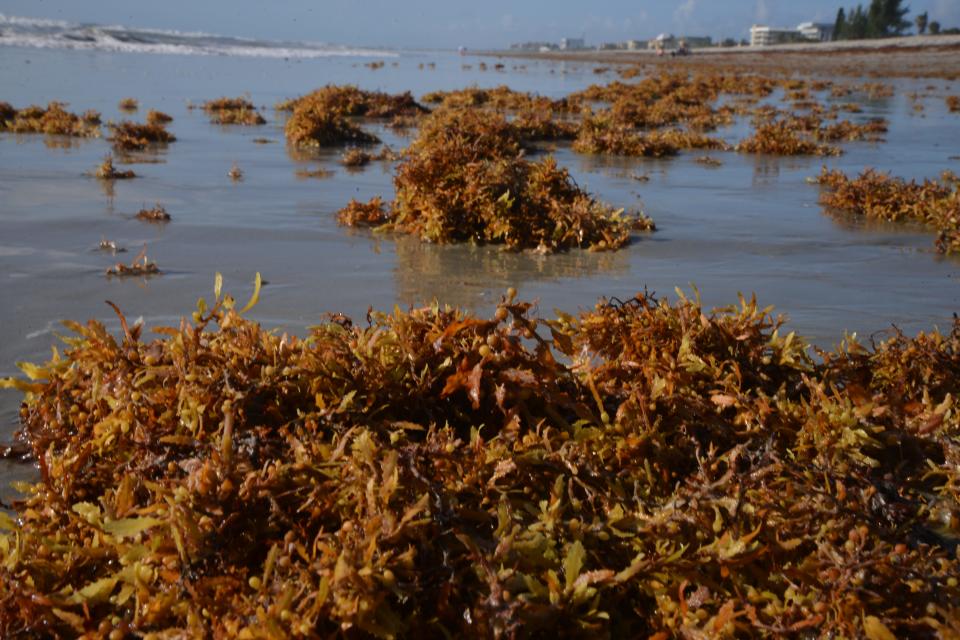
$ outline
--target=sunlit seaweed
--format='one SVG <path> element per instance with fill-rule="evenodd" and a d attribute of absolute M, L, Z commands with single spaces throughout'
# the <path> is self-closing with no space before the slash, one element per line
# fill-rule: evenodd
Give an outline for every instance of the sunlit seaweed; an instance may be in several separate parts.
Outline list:
<path fill-rule="evenodd" d="M 131 97 L 127 97 L 120 100 L 118 106 L 120 110 L 130 112 L 135 111 L 139 109 L 139 103 L 137 99 Z"/>
<path fill-rule="evenodd" d="M 363 90 L 351 85 L 340 86 L 336 85 L 328 85 L 299 98 L 284 101 L 276 105 L 276 109 L 283 111 L 294 111 L 298 106 L 310 103 L 317 105 L 318 110 L 327 111 L 343 116 L 359 116 L 373 118 L 415 117 L 424 114 L 427 110 L 415 100 L 409 92 L 395 95 L 379 92 Z"/>
<path fill-rule="evenodd" d="M 256 109 L 255 105 L 247 99 L 242 97 L 232 98 L 223 97 L 205 102 L 202 107 L 209 117 L 212 123 L 223 125 L 233 125 L 256 126 L 265 124 L 266 120 Z"/>
<path fill-rule="evenodd" d="M 779 120 L 758 125 L 753 135 L 737 144 L 736 151 L 747 153 L 757 153 L 775 155 L 839 155 L 843 152 L 837 147 L 818 143 L 813 140 L 801 136 L 796 125 L 785 120 Z"/>
<path fill-rule="evenodd" d="M 289 143 L 299 146 L 334 146 L 348 144 L 374 144 L 379 142 L 379 138 L 362 130 L 337 112 L 325 107 L 323 103 L 312 101 L 306 101 L 297 106 L 285 125 L 285 134 Z"/>
<path fill-rule="evenodd" d="M 367 203 L 363 203 L 353 199 L 346 206 L 337 212 L 338 222 L 343 225 L 357 227 L 377 227 L 385 224 L 390 221 L 390 215 L 384 205 L 382 198 L 376 197 Z"/>
<path fill-rule="evenodd" d="M 534 163 L 523 158 L 520 134 L 505 118 L 495 113 L 478 110 L 444 110 L 437 112 L 423 123 L 419 136 L 407 151 L 397 170 L 394 180 L 396 195 L 389 212 L 388 228 L 416 235 L 428 242 L 475 242 L 505 245 L 508 249 L 535 249 L 544 253 L 578 247 L 596 249 L 616 249 L 627 243 L 633 229 L 652 229 L 653 223 L 644 216 L 628 216 L 596 201 L 578 187 L 565 169 L 559 168 L 552 157 Z"/>
<path fill-rule="evenodd" d="M 16 111 L 8 102 L 0 103 L 0 131 L 8 131 L 16 133 L 38 133 L 79 137 L 100 137 L 100 113 L 90 110 L 79 116 L 65 110 L 65 103 L 49 102 L 46 108 L 31 106 Z"/>
<path fill-rule="evenodd" d="M 149 222 L 168 222 L 171 220 L 171 216 L 161 204 L 156 203 L 154 207 L 148 208 L 141 208 L 135 217 L 138 219 Z"/>
<path fill-rule="evenodd" d="M 121 171 L 115 168 L 113 162 L 113 156 L 107 155 L 94 173 L 95 177 L 105 180 L 130 179 L 137 177 L 134 171 L 130 170 Z"/>
<path fill-rule="evenodd" d="M 21 434 L 40 464 L 41 478 L 0 522 L 0 633 L 5 637 L 48 635 L 97 637 L 111 633 L 173 637 L 798 637 L 950 637 L 957 616 L 960 491 L 957 396 L 960 391 L 960 328 L 908 338 L 898 332 L 871 349 L 851 342 L 814 360 L 801 340 L 752 300 L 712 313 L 686 297 L 671 305 L 648 296 L 602 302 L 592 311 L 545 321 L 509 295 L 489 319 L 438 306 L 370 315 L 363 324 L 338 315 L 312 330 L 306 341 L 263 329 L 237 312 L 217 289 L 217 302 L 152 338 L 120 315 L 121 335 L 114 338 L 100 322 L 70 323 L 67 350 L 44 365 L 21 365 L 30 378 L 3 381 L 25 392 Z"/>
<path fill-rule="evenodd" d="M 109 124 L 111 131 L 111 141 L 116 150 L 141 150 L 156 146 L 163 146 L 172 142 L 176 141 L 176 137 L 172 134 L 161 124 L 143 124 L 127 121 L 123 121 L 118 124 Z"/>
<path fill-rule="evenodd" d="M 117 263 L 105 271 L 108 277 L 116 276 L 120 277 L 141 276 L 159 275 L 161 272 L 158 266 L 155 262 L 149 260 L 146 254 L 146 246 L 144 246 L 140 253 L 135 257 L 129 265 L 122 263 Z"/>
<path fill-rule="evenodd" d="M 946 97 L 945 101 L 948 108 L 950 112 L 960 112 L 960 96 L 952 95 Z"/>
<path fill-rule="evenodd" d="M 173 118 L 169 115 L 161 111 L 150 109 L 147 114 L 146 119 L 147 124 L 154 125 L 164 125 L 173 121 Z"/>
<path fill-rule="evenodd" d="M 817 180 L 824 188 L 820 198 L 821 204 L 830 208 L 865 217 L 896 222 L 915 221 L 931 226 L 937 231 L 936 248 L 941 253 L 960 253 L 960 185 L 952 175 L 946 174 L 943 181 L 925 180 L 921 183 L 900 179 L 869 169 L 853 180 L 839 170 L 831 171 L 824 169 Z"/>

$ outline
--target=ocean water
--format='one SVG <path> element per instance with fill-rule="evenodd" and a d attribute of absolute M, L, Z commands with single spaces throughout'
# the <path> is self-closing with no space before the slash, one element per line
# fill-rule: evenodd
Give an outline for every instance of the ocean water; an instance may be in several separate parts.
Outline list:
<path fill-rule="evenodd" d="M 250 316 L 280 330 L 301 332 L 327 312 L 342 312 L 361 320 L 369 307 L 386 309 L 437 300 L 487 314 L 507 287 L 515 286 L 523 298 L 537 300 L 543 314 L 589 308 L 602 296 L 628 297 L 645 289 L 673 298 L 675 289 L 697 287 L 707 306 L 731 304 L 741 291 L 789 316 L 788 327 L 827 349 L 853 331 L 865 338 L 896 326 L 908 332 L 949 326 L 960 305 L 960 261 L 935 254 L 932 234 L 922 228 L 866 223 L 825 214 L 817 204 L 818 189 L 804 181 L 826 165 L 854 173 L 871 166 L 910 178 L 934 177 L 948 167 L 960 172 L 960 116 L 947 113 L 942 97 L 960 88 L 943 81 L 896 81 L 894 97 L 863 101 L 864 112 L 850 118 L 887 117 L 891 128 L 884 144 L 850 143 L 840 158 L 780 158 L 710 152 L 724 163 L 713 169 L 696 163 L 697 151 L 664 161 L 580 156 L 561 144 L 552 151 L 583 187 L 614 206 L 644 210 L 660 229 L 615 253 L 572 252 L 551 256 L 503 252 L 495 247 L 425 245 L 414 239 L 338 227 L 334 212 L 353 198 L 392 197 L 391 164 L 377 162 L 358 172 L 338 165 L 339 151 L 297 152 L 284 145 L 282 116 L 271 105 L 329 83 L 420 95 L 427 91 L 502 84 L 555 97 L 616 77 L 597 74 L 586 64 L 504 61 L 506 69 L 480 71 L 477 58 L 447 52 L 373 51 L 316 45 L 244 42 L 199 34 L 140 33 L 133 46 L 49 43 L 79 25 L 30 25 L 19 29 L 21 42 L 0 45 L 0 98 L 18 107 L 61 99 L 74 111 L 97 109 L 107 119 L 121 119 L 117 101 L 128 96 L 140 100 L 139 121 L 150 108 L 170 113 L 177 142 L 131 166 L 142 177 L 107 187 L 88 175 L 110 150 L 106 139 L 70 140 L 34 135 L 0 135 L 0 376 L 16 374 L 16 361 L 45 359 L 61 330 L 59 320 L 97 318 L 116 330 L 118 321 L 104 300 L 114 301 L 131 320 L 141 317 L 151 326 L 174 323 L 192 310 L 198 297 L 211 297 L 215 272 L 223 273 L 226 291 L 245 300 L 256 271 L 268 282 Z M 262 106 L 269 123 L 258 128 L 211 125 L 202 110 L 188 107 L 208 99 L 241 94 Z M 107 278 L 103 271 L 118 260 L 131 260 L 144 245 L 164 275 L 148 278 Z M 0 443 L 15 431 L 19 394 L 0 390 Z M 133 219 L 138 208 L 161 202 L 174 218 L 168 225 L 152 225 Z M 398 150 L 409 142 L 378 124 L 363 124 Z M 29 468 L 0 462 L 0 482 L 32 473 Z M 114 257 L 96 250 L 100 239 L 111 239 L 128 250 Z M 295 172 L 320 167 L 336 172 L 328 179 L 301 179 Z M 733 142 L 745 136 L 749 127 L 743 122 L 718 133 Z M 95 38 L 132 39 L 128 30 L 98 28 Z M 233 182 L 226 174 L 234 162 L 245 172 L 243 182 Z M 0 43 L 17 30 L 0 20 Z M 924 111 L 915 111 L 910 93 L 920 93 Z M 22 41 L 31 28 L 35 37 L 48 44 Z M 379 70 L 363 66 L 374 59 L 386 62 Z M 162 50 L 160 44 L 202 50 Z"/>

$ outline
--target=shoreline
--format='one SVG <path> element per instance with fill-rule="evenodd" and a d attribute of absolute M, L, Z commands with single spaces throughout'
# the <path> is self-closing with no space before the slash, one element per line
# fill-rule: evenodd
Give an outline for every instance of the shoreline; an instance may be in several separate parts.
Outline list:
<path fill-rule="evenodd" d="M 683 66 L 695 69 L 704 66 L 715 68 L 732 67 L 745 67 L 758 72 L 785 71 L 794 72 L 802 68 L 804 74 L 885 77 L 924 77 L 954 80 L 960 77 L 960 35 L 921 36 L 821 43 L 776 45 L 763 47 L 742 47 L 694 49 L 691 55 L 683 57 L 657 56 L 651 50 L 591 50 L 542 52 L 511 50 L 492 50 L 469 52 L 471 56 L 566 62 L 651 66 Z"/>

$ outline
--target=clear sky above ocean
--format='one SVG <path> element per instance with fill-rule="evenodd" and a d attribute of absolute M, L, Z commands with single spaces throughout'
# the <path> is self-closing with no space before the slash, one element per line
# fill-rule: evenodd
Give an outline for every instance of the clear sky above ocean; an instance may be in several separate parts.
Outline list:
<path fill-rule="evenodd" d="M 595 0 L 588 2 L 545 0 L 484 0 L 477 2 L 450 0 L 287 0 L 272 2 L 241 0 L 169 0 L 153 3 L 125 0 L 0 0 L 0 14 L 70 21 L 204 32 L 261 38 L 303 40 L 371 46 L 404 47 L 504 47 L 514 42 L 537 40 L 557 41 L 562 37 L 586 36 L 588 43 L 648 38 L 667 31 L 679 35 L 708 35 L 715 38 L 746 37 L 751 22 L 790 26 L 809 20 L 832 22 L 839 7 L 857 3 L 832 0 L 680 0 Z M 923 11 L 946 27 L 960 26 L 960 0 L 913 0 L 909 19 Z"/>

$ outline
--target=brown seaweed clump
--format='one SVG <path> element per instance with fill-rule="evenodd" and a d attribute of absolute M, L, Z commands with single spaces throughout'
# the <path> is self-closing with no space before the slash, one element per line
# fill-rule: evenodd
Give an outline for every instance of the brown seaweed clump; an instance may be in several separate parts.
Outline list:
<path fill-rule="evenodd" d="M 774 155 L 817 155 L 822 156 L 839 155 L 843 152 L 837 147 L 818 143 L 802 135 L 794 124 L 785 120 L 778 120 L 758 125 L 753 135 L 737 144 L 736 150 L 743 153 L 754 153 Z"/>
<path fill-rule="evenodd" d="M 376 197 L 367 203 L 363 203 L 353 199 L 346 206 L 337 212 L 338 222 L 346 226 L 357 227 L 378 227 L 390 221 L 390 215 L 384 206 L 382 198 Z"/>
<path fill-rule="evenodd" d="M 523 158 L 519 133 L 499 114 L 477 110 L 441 110 L 424 122 L 419 136 L 407 152 L 395 175 L 396 196 L 391 208 L 389 225 L 392 229 L 414 234 L 429 242 L 475 242 L 505 245 L 508 249 L 534 249 L 547 253 L 571 248 L 616 249 L 626 245 L 633 229 L 651 230 L 654 224 L 644 216 L 628 216 L 595 200 L 576 185 L 565 168 L 559 168 L 552 156 L 533 163 Z"/>
<path fill-rule="evenodd" d="M 162 205 L 157 202 L 154 207 L 148 208 L 141 208 L 135 217 L 138 219 L 149 222 L 168 222 L 172 219 L 170 215 Z"/>
<path fill-rule="evenodd" d="M 838 170 L 828 172 L 825 168 L 817 180 L 824 188 L 820 198 L 821 204 L 833 209 L 870 218 L 895 222 L 914 221 L 933 227 L 937 231 L 936 248 L 941 253 L 960 253 L 960 184 L 953 175 L 946 174 L 943 181 L 925 180 L 921 183 L 900 179 L 869 169 L 853 180 Z"/>
<path fill-rule="evenodd" d="M 100 122 L 100 113 L 91 110 L 79 115 L 66 111 L 64 102 L 50 102 L 46 108 L 31 106 L 16 111 L 9 103 L 4 102 L 0 104 L 0 131 L 9 131 L 15 133 L 38 133 L 79 137 L 99 137 L 101 133 L 99 126 Z"/>
<path fill-rule="evenodd" d="M 285 125 L 285 134 L 288 142 L 294 145 L 320 147 L 350 144 L 358 145 L 379 143 L 379 138 L 368 133 L 352 123 L 347 118 L 332 110 L 325 107 L 323 103 L 312 101 L 305 101 L 297 106 Z"/>
<path fill-rule="evenodd" d="M 618 124 L 603 117 L 595 118 L 588 117 L 583 120 L 577 137 L 573 144 L 573 151 L 586 154 L 606 154 L 643 157 L 661 157 L 674 155 L 679 151 L 676 145 L 653 132 L 642 133 L 629 126 Z"/>
<path fill-rule="evenodd" d="M 952 112 L 960 112 L 960 96 L 952 95 L 947 97 L 946 97 L 945 101 L 949 111 Z"/>
<path fill-rule="evenodd" d="M 94 173 L 95 177 L 105 180 L 130 179 L 137 177 L 134 171 L 130 170 L 117 170 L 114 165 L 112 156 L 107 155 Z"/>
<path fill-rule="evenodd" d="M 813 359 L 804 343 L 753 300 L 712 312 L 686 297 L 673 304 L 647 296 L 601 302 L 592 311 L 542 320 L 509 295 L 488 318 L 438 306 L 369 315 L 365 323 L 337 315 L 301 338 L 266 330 L 246 318 L 219 291 L 211 308 L 201 300 L 192 318 L 149 333 L 121 316 L 119 337 L 96 321 L 66 324 L 74 334 L 47 364 L 21 364 L 28 378 L 0 382 L 24 392 L 21 438 L 40 465 L 40 477 L 0 520 L 0 636 L 166 637 L 763 638 L 773 637 L 950 638 L 960 614 L 960 440 L 956 399 L 960 393 L 960 326 L 908 338 L 898 331 L 872 348 L 853 342 Z"/>
<path fill-rule="evenodd" d="M 114 148 L 120 151 L 126 151 L 141 150 L 158 146 L 164 146 L 172 142 L 176 141 L 176 137 L 172 134 L 161 124 L 142 124 L 129 121 L 123 121 L 118 124 L 109 125 L 112 133 L 111 140 Z"/>
<path fill-rule="evenodd" d="M 357 168 L 365 166 L 371 162 L 374 156 L 368 152 L 355 147 L 347 150 L 341 157 L 340 162 L 345 167 Z"/>
<path fill-rule="evenodd" d="M 135 257 L 129 265 L 122 263 L 117 263 L 105 271 L 108 277 L 116 276 L 121 277 L 140 276 L 159 275 L 161 272 L 157 264 L 147 258 L 146 251 L 146 246 L 144 246 L 140 253 Z"/>
<path fill-rule="evenodd" d="M 212 123 L 223 125 L 235 125 L 254 126 L 266 124 L 266 120 L 256 109 L 252 102 L 242 97 L 234 98 L 223 97 L 205 102 L 202 107 L 209 117 Z"/>
<path fill-rule="evenodd" d="M 385 118 L 390 119 L 400 117 L 414 118 L 426 113 L 427 109 L 418 103 L 409 92 L 398 94 L 389 94 L 381 92 L 362 90 L 352 85 L 327 85 L 299 98 L 284 101 L 276 105 L 277 110 L 294 112 L 297 107 L 310 103 L 320 106 L 320 110 L 333 112 L 341 116 L 350 117 Z"/>
<path fill-rule="evenodd" d="M 131 97 L 127 97 L 120 100 L 119 104 L 118 106 L 120 110 L 130 112 L 135 111 L 139 109 L 139 103 L 137 99 Z"/>
<path fill-rule="evenodd" d="M 172 116 L 160 111 L 150 109 L 147 114 L 146 119 L 147 124 L 152 125 L 165 125 L 173 121 Z"/>

